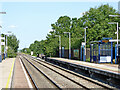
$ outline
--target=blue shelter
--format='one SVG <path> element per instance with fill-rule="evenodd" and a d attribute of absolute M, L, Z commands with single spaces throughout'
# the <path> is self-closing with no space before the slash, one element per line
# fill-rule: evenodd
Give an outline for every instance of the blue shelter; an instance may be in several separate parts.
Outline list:
<path fill-rule="evenodd" d="M 118 50 L 117 49 L 117 43 L 115 46 L 115 64 L 118 63 L 120 64 L 120 44 L 118 44 Z M 118 56 L 117 57 L 117 52 L 118 52 Z"/>
<path fill-rule="evenodd" d="M 98 41 L 92 41 L 90 45 L 90 62 L 105 63 L 113 63 L 113 42 L 109 42 L 109 40 L 113 39 L 111 38 L 103 38 L 102 40 Z"/>

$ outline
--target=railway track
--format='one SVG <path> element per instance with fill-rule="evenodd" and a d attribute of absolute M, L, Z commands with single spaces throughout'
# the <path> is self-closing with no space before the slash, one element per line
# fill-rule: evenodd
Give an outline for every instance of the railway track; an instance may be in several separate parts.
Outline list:
<path fill-rule="evenodd" d="M 89 79 L 88 78 L 77 74 L 73 72 L 60 67 L 52 64 L 45 61 L 36 59 L 30 56 L 22 55 L 24 58 L 25 59 L 29 62 L 33 62 L 42 66 L 43 69 L 44 67 L 58 74 L 72 82 L 81 87 L 85 89 L 95 88 L 108 89 L 112 90 L 112 87 L 111 87 L 107 85 L 93 80 Z M 88 84 L 89 82 L 89 86 Z M 59 89 L 61 89 L 60 87 Z"/>
<path fill-rule="evenodd" d="M 36 81 L 34 77 L 37 77 L 35 76 L 33 77 L 33 74 L 32 75 L 30 71 L 32 69 L 28 70 L 28 67 L 26 67 L 26 64 L 25 64 L 26 62 L 24 61 L 25 58 L 24 57 L 20 57 L 21 60 L 35 88 L 36 89 L 39 90 L 40 88 L 45 88 L 45 87 L 40 87 L 40 85 L 41 83 L 40 83 Z M 52 85 L 52 88 L 58 89 L 58 90 L 61 90 L 61 88 L 45 74 L 44 74 L 44 72 L 40 71 L 41 70 L 31 63 L 30 61 L 28 61 L 31 66 L 35 68 L 40 73 L 40 76 L 42 75 L 44 78 L 43 79 L 47 79 L 44 81 L 49 82 Z M 46 87 L 46 88 L 51 88 L 51 87 L 49 87 L 49 84 L 48 87 Z M 40 78 L 37 78 L 40 79 Z M 35 74 L 36 75 L 36 74 Z"/>
<path fill-rule="evenodd" d="M 31 81 L 32 81 L 32 84 L 35 89 L 39 88 L 38 87 L 35 82 L 28 70 L 22 60 L 23 59 L 19 57 L 25 69 L 29 76 Z"/>

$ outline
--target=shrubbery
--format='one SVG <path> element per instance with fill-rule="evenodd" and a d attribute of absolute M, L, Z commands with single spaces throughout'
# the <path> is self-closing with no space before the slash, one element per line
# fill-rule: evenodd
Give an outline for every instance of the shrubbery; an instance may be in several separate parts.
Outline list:
<path fill-rule="evenodd" d="M 7 54 L 9 58 L 10 58 L 16 57 L 17 53 L 16 55 L 16 51 L 15 53 L 13 49 L 9 47 L 7 51 Z"/>

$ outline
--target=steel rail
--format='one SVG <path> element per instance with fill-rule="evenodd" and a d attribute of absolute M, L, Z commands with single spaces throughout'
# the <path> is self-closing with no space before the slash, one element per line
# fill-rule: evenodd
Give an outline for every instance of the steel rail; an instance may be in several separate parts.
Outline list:
<path fill-rule="evenodd" d="M 21 57 L 18 58 L 20 58 L 23 65 L 29 76 L 32 82 L 35 87 L 36 90 L 40 90 L 39 89 L 37 85 L 30 74 L 24 63 L 25 62 L 23 62 Z"/>
<path fill-rule="evenodd" d="M 35 68 L 44 76 L 57 88 L 60 90 L 62 90 L 57 84 L 46 75 L 39 69 L 32 63 L 26 58 L 23 56 L 21 56 L 25 59 Z"/>
<path fill-rule="evenodd" d="M 58 71 L 54 70 L 55 69 L 49 68 L 48 66 L 45 65 L 40 63 L 40 62 L 36 61 L 38 64 L 41 64 L 43 66 L 55 72 L 56 73 L 64 77 L 64 78 L 66 78 L 74 83 L 84 88 L 84 89 L 90 90 L 90 89 L 83 85 L 75 81 L 75 80 L 73 80 L 70 78 L 58 72 Z M 34 60 L 35 61 L 35 60 Z"/>
<path fill-rule="evenodd" d="M 33 58 L 32 56 L 33 59 L 42 61 L 42 62 L 50 65 L 64 71 L 71 74 L 84 79 L 95 84 L 100 86 L 106 89 L 113 90 L 113 89 L 102 84 L 101 84 L 89 79 L 79 75 L 69 71 L 57 66 L 52 64 L 45 61 L 43 61 L 39 59 Z M 37 61 L 37 63 L 41 63 L 39 62 Z M 48 66 L 48 68 L 49 68 L 49 67 Z"/>

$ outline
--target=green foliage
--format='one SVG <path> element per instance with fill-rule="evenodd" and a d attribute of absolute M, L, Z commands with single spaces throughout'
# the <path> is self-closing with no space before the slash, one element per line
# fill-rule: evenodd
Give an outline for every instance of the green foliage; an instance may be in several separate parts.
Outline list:
<path fill-rule="evenodd" d="M 19 40 L 17 40 L 16 36 L 12 34 L 12 35 L 7 36 L 7 44 L 8 48 L 7 53 L 8 53 L 8 57 L 15 57 L 18 49 L 19 47 Z"/>
<path fill-rule="evenodd" d="M 19 39 L 18 41 L 16 36 L 12 34 L 13 35 L 9 35 L 7 39 L 8 46 L 12 48 L 14 51 L 16 53 L 19 47 Z"/>
<path fill-rule="evenodd" d="M 16 54 L 14 50 L 10 47 L 8 47 L 7 54 L 9 58 L 17 57 L 16 56 Z"/>
<path fill-rule="evenodd" d="M 25 48 L 21 50 L 21 52 L 26 53 L 30 55 L 31 54 L 31 50 L 29 48 Z"/>
<path fill-rule="evenodd" d="M 71 18 L 67 16 L 61 16 L 55 23 L 51 24 L 53 31 L 50 31 L 48 35 L 47 33 L 46 40 L 39 41 L 35 41 L 34 43 L 30 45 L 29 49 L 33 51 L 35 55 L 36 54 L 39 53 L 43 53 L 48 56 L 50 56 L 50 53 L 53 56 L 55 56 L 57 51 L 60 51 L 58 50 L 59 45 L 58 40 L 59 40 L 57 36 L 56 38 L 55 35 L 60 35 L 61 37 L 61 46 L 66 48 L 67 50 L 69 47 L 69 38 L 68 34 L 64 34 L 64 32 L 70 32 L 71 34 L 71 48 L 80 48 L 82 42 L 84 42 L 84 29 L 86 26 L 88 27 L 86 31 L 87 31 L 86 33 L 87 43 L 87 47 L 90 47 L 90 41 L 96 41 L 100 40 L 104 37 L 113 37 L 111 38 L 116 39 L 116 34 L 115 36 L 116 29 L 116 25 L 109 25 L 108 22 L 118 22 L 120 21 L 117 17 L 111 18 L 113 17 L 109 17 L 109 15 L 116 15 L 117 13 L 115 9 L 107 4 L 108 5 L 102 5 L 98 7 L 92 8 L 91 8 L 83 14 L 83 16 L 79 18 Z M 119 37 L 120 39 L 120 36 Z"/>
<path fill-rule="evenodd" d="M 86 62 L 90 62 L 90 58 L 88 58 L 87 57 Z"/>
<path fill-rule="evenodd" d="M 32 52 L 33 50 L 33 54 L 36 55 L 41 53 L 41 54 L 45 52 L 45 48 L 44 45 L 45 41 L 41 40 L 43 41 L 36 41 L 32 44 L 31 44 L 29 48 Z"/>

